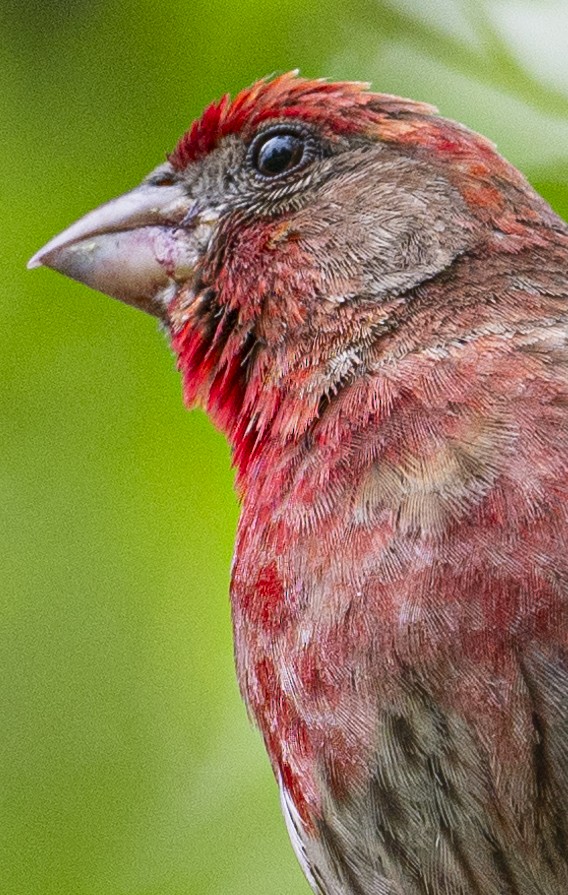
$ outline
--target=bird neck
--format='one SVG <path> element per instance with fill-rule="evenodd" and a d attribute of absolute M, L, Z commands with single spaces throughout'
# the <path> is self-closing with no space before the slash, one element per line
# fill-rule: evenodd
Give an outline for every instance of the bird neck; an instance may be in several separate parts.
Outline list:
<path fill-rule="evenodd" d="M 487 362 L 499 367 L 499 357 L 509 358 L 512 336 L 527 319 L 544 320 L 556 318 L 563 312 L 551 291 L 550 278 L 564 270 L 567 236 L 543 229 L 528 236 L 526 231 L 456 259 L 446 270 L 402 294 L 382 301 L 360 298 L 340 303 L 296 289 L 272 298 L 257 291 L 244 307 L 221 303 L 207 292 L 199 303 L 194 300 L 192 318 L 173 330 L 173 344 L 183 376 L 186 404 L 203 406 L 230 442 L 237 471 L 237 486 L 242 498 L 267 486 L 271 491 L 276 468 L 294 465 L 316 442 L 329 448 L 358 437 L 370 427 L 377 432 L 396 407 L 408 422 L 410 436 L 414 420 L 425 411 L 430 428 L 440 425 L 434 441 L 441 444 L 448 435 L 465 382 L 473 390 L 469 408 L 478 400 L 486 406 L 483 413 L 469 415 L 483 429 L 482 417 L 495 421 L 492 406 L 497 401 L 487 390 Z M 514 273 L 523 267 L 530 271 L 535 283 L 519 286 Z M 549 258 L 550 270 L 534 264 L 541 257 Z M 409 402 L 421 410 L 407 415 Z M 480 305 L 480 288 L 488 301 Z"/>

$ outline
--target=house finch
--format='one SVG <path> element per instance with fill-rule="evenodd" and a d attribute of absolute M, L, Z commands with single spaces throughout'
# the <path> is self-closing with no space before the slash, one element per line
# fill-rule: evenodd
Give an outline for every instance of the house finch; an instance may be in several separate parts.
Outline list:
<path fill-rule="evenodd" d="M 155 315 L 167 328 L 183 379 L 186 403 L 203 405 L 231 443 L 242 505 L 231 588 L 238 677 L 244 698 L 263 735 L 278 783 L 292 842 L 314 891 L 334 895 L 561 895 L 568 893 L 568 460 L 568 228 L 489 142 L 423 104 L 370 92 L 365 85 L 306 80 L 288 73 L 216 102 L 191 126 L 167 160 L 132 191 L 92 212 L 50 242 L 32 259 Z"/>

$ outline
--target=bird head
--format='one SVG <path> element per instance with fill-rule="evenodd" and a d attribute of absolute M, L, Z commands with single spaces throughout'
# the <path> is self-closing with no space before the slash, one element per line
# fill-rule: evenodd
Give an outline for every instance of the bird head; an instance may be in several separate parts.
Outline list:
<path fill-rule="evenodd" d="M 187 131 L 168 158 L 136 188 L 89 213 L 51 241 L 32 258 L 30 267 L 44 265 L 157 316 L 169 330 L 184 378 L 186 401 L 204 405 L 245 459 L 269 427 L 274 431 L 284 392 L 292 390 L 296 398 L 276 426 L 284 438 L 301 434 L 318 414 L 322 399 L 361 366 L 363 349 L 392 327 L 393 312 L 415 288 L 449 268 L 457 257 L 501 239 L 502 246 L 527 222 L 537 221 L 547 212 L 519 173 L 498 156 L 490 142 L 459 125 L 439 117 L 429 105 L 371 92 L 365 84 L 305 80 L 292 73 L 260 81 L 231 100 L 228 96 L 209 106 Z"/>

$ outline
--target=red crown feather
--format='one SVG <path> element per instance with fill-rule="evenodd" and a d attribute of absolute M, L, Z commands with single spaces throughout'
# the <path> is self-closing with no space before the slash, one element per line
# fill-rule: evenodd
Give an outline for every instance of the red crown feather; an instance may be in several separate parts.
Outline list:
<path fill-rule="evenodd" d="M 272 79 L 263 79 L 239 93 L 233 101 L 228 94 L 207 107 L 201 117 L 195 121 L 180 140 L 169 158 L 175 169 L 182 169 L 191 162 L 209 153 L 224 136 L 237 133 L 251 133 L 265 121 L 278 118 L 292 118 L 324 124 L 327 130 L 339 134 L 365 132 L 374 129 L 387 119 L 409 115 L 432 115 L 435 111 L 431 106 L 397 97 L 370 92 L 368 84 L 357 82 L 331 82 L 324 80 L 311 80 L 298 77 L 296 72 L 288 72 Z"/>

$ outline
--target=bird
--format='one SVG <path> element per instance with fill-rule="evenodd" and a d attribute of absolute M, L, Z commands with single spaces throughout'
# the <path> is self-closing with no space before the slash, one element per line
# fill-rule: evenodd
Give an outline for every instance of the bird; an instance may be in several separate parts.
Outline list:
<path fill-rule="evenodd" d="M 204 408 L 231 445 L 240 511 L 230 589 L 237 673 L 242 696 L 267 748 L 291 841 L 309 883 L 318 895 L 567 895 L 568 878 L 568 227 L 490 141 L 421 102 L 374 92 L 368 84 L 305 78 L 288 71 L 210 104 L 158 167 L 134 189 L 89 213 L 47 244 L 31 260 L 154 315 L 166 331 L 182 377 L 185 403 Z"/>

